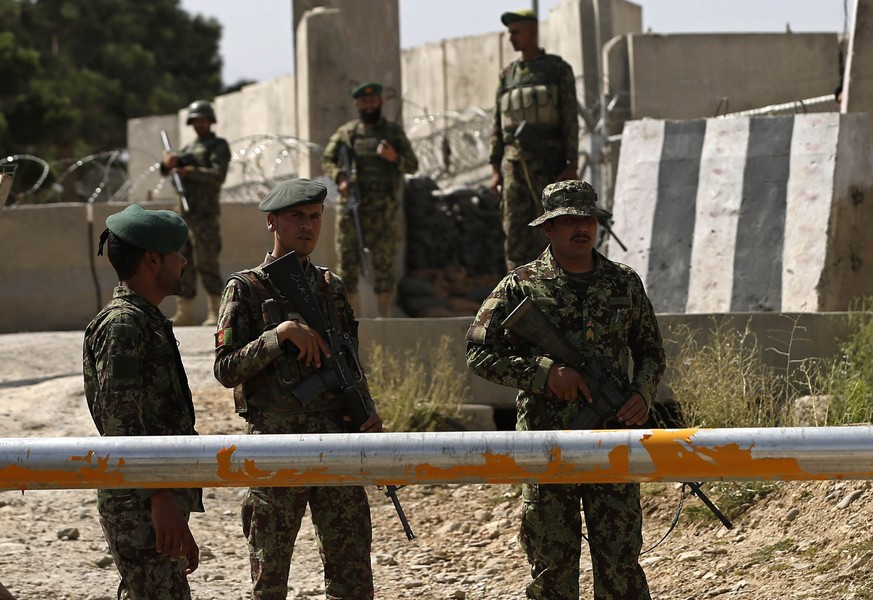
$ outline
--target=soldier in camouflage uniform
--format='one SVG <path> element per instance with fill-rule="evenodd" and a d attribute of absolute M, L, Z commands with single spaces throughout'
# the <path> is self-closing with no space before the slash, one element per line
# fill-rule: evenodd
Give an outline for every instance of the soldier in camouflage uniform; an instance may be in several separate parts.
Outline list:
<path fill-rule="evenodd" d="M 184 253 L 189 265 L 183 277 L 177 312 L 172 318 L 175 326 L 193 325 L 193 302 L 196 295 L 198 271 L 207 295 L 207 318 L 201 325 L 215 325 L 224 279 L 220 273 L 218 259 L 222 244 L 220 228 L 220 189 L 225 180 L 230 160 L 230 150 L 226 140 L 217 136 L 210 130 L 216 119 L 212 104 L 199 99 L 188 107 L 187 124 L 193 126 L 198 139 L 187 145 L 178 153 L 168 153 L 161 162 L 161 173 L 165 175 L 174 170 L 180 175 L 184 187 L 189 210 L 185 213 L 180 200 L 176 209 L 186 221 L 191 232 L 191 236 L 185 246 Z"/>
<path fill-rule="evenodd" d="M 543 212 L 540 200 L 541 192 L 548 183 L 576 178 L 578 169 L 578 141 L 579 131 L 575 80 L 571 66 L 557 55 L 548 54 L 538 46 L 538 24 L 535 12 L 526 9 L 502 14 L 501 19 L 508 30 L 510 42 L 515 50 L 521 52 L 521 58 L 508 65 L 500 74 L 490 141 L 490 162 L 492 166 L 491 190 L 501 199 L 505 257 L 508 271 L 536 258 L 549 243 L 539 230 L 532 229 L 526 225 Z M 524 122 L 525 143 L 516 138 L 516 132 Z"/>
<path fill-rule="evenodd" d="M 135 204 L 106 219 L 107 228 L 101 236 L 98 256 L 107 245 L 108 257 L 120 280 L 111 299 L 85 330 L 83 370 L 88 408 L 101 436 L 195 435 L 195 415 L 190 392 L 171 324 L 157 307 L 166 296 L 177 294 L 186 261 L 180 251 L 189 235 L 186 223 L 172 211 L 148 211 Z M 187 523 L 191 512 L 203 512 L 201 489 L 99 489 L 97 507 L 105 536 L 121 578 L 117 598 L 135 600 L 179 600 L 191 598 L 187 578 L 198 566 L 199 550 Z"/>
<path fill-rule="evenodd" d="M 274 234 L 274 247 L 261 266 L 234 274 L 228 282 L 221 303 L 216 341 L 215 377 L 226 387 L 233 387 L 236 410 L 245 418 L 249 434 L 341 433 L 348 430 L 342 398 L 330 392 L 317 397 L 304 407 L 292 392 L 295 386 L 312 375 L 329 349 L 324 339 L 302 321 L 292 301 L 279 294 L 261 267 L 293 250 L 302 261 L 309 282 L 327 320 L 349 335 L 357 346 L 357 323 L 342 280 L 325 268 L 316 266 L 308 258 L 318 242 L 326 187 L 307 178 L 283 182 L 264 197 L 258 208 L 266 214 L 267 228 Z M 323 487 L 288 488 L 270 487 L 249 489 L 242 506 L 242 525 L 249 547 L 254 600 L 286 599 L 290 564 L 297 534 L 308 503 L 323 563 L 327 599 L 371 600 L 374 594 L 370 555 L 372 533 L 368 500 L 363 486 Z M 370 417 L 361 427 L 361 431 L 380 432 L 382 425 L 364 381 L 362 391 L 367 400 Z"/>
<path fill-rule="evenodd" d="M 372 283 L 377 296 L 379 317 L 388 317 L 393 304 L 396 287 L 395 261 L 401 238 L 398 218 L 400 189 L 403 174 L 414 174 L 418 169 L 418 160 L 405 133 L 400 125 L 386 120 L 381 114 L 382 100 L 382 86 L 377 83 L 365 83 L 354 88 L 351 93 L 356 102 L 360 117 L 341 126 L 330 138 L 322 158 L 322 168 L 325 174 L 337 183 L 341 197 L 340 204 L 343 209 L 349 200 L 350 186 L 357 182 L 361 197 L 359 213 L 365 244 L 369 248 L 373 270 Z M 353 304 L 357 304 L 357 285 L 361 262 L 357 232 L 352 214 L 347 210 L 340 210 L 337 228 L 336 244 L 338 260 L 337 271 L 347 285 Z M 340 148 L 343 144 L 350 149 L 353 175 L 340 165 Z"/>
<path fill-rule="evenodd" d="M 519 389 L 517 430 L 566 430 L 582 406 L 591 396 L 582 377 L 571 365 L 559 364 L 536 348 L 508 335 L 500 324 L 525 297 L 530 297 L 583 354 L 597 356 L 617 387 L 627 392 L 627 402 L 617 413 L 615 426 L 638 427 L 647 422 L 649 407 L 666 364 L 658 324 L 639 277 L 628 266 L 610 261 L 594 249 L 599 218 L 611 216 L 596 205 L 596 194 L 589 184 L 579 181 L 565 181 L 547 186 L 542 197 L 545 213 L 529 225 L 540 226 L 551 243 L 539 258 L 510 272 L 485 300 L 467 334 L 467 364 L 474 373 L 488 380 Z M 528 484 L 523 487 L 523 508 L 520 540 L 530 562 L 532 579 L 527 588 L 527 598 L 546 600 L 579 599 L 579 567 L 582 533 L 579 505 L 581 500 L 587 526 L 596 600 L 650 599 L 646 578 L 638 560 L 642 544 L 639 484 L 594 484 L 548 485 Z M 633 378 L 628 382 L 629 359 L 633 360 Z"/>

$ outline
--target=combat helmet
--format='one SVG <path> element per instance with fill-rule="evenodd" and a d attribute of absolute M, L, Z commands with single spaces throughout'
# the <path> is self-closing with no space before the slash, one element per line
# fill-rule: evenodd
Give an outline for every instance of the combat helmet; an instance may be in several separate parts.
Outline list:
<path fill-rule="evenodd" d="M 214 124 L 217 122 L 212 104 L 204 100 L 197 100 L 188 105 L 188 115 L 186 124 L 190 125 L 195 117 L 205 117 L 210 120 L 210 122 Z"/>

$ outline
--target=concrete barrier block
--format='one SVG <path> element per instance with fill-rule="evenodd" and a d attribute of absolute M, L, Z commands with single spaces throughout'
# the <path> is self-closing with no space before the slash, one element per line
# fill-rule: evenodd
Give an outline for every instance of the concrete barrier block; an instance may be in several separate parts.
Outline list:
<path fill-rule="evenodd" d="M 636 120 L 625 125 L 614 200 L 615 232 L 628 246 L 627 252 L 610 245 L 609 257 L 632 266 L 642 278 L 658 313 L 847 310 L 854 300 L 873 294 L 873 267 L 866 259 L 873 243 L 865 233 L 871 224 L 870 194 L 873 189 L 873 155 L 869 114 L 816 113 L 807 115 L 676 121 Z"/>

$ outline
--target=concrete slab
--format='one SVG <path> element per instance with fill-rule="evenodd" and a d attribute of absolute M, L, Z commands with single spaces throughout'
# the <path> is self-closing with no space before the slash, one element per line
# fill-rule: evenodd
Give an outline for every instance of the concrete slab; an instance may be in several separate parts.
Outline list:
<path fill-rule="evenodd" d="M 717 312 L 846 310 L 856 300 L 873 294 L 873 267 L 866 259 L 873 247 L 867 234 L 873 218 L 865 200 L 873 193 L 873 158 L 870 116 L 865 114 L 820 113 L 781 117 L 747 117 L 676 122 L 646 120 L 629 122 L 624 129 L 614 205 L 614 231 L 628 246 L 627 252 L 610 244 L 609 257 L 630 265 L 641 275 L 657 312 Z"/>

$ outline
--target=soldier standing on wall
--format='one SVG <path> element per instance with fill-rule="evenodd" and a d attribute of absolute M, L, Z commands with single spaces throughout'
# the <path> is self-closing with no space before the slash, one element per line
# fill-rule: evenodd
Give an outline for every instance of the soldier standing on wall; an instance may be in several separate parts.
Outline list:
<path fill-rule="evenodd" d="M 549 242 L 539 230 L 528 227 L 528 223 L 543 213 L 540 197 L 545 186 L 554 182 L 576 178 L 578 167 L 578 139 L 579 131 L 575 80 L 571 66 L 558 56 L 546 53 L 538 44 L 538 22 L 535 12 L 526 9 L 503 13 L 501 20 L 507 28 L 513 49 L 522 53 L 521 57 L 506 67 L 500 74 L 490 144 L 490 162 L 492 166 L 491 190 L 502 200 L 502 218 L 505 237 L 505 256 L 507 269 L 511 270 L 536 258 Z M 521 125 L 526 135 L 519 135 Z"/>
<path fill-rule="evenodd" d="M 341 126 L 331 137 L 325 149 L 322 160 L 324 174 L 337 183 L 341 195 L 340 202 L 344 209 L 349 199 L 351 186 L 357 185 L 360 193 L 359 220 L 372 261 L 373 273 L 373 288 L 377 295 L 379 317 L 388 317 L 393 304 L 396 285 L 395 260 L 400 241 L 399 196 L 402 174 L 414 174 L 418 169 L 418 160 L 405 133 L 400 125 L 387 120 L 382 115 L 382 84 L 370 82 L 357 86 L 352 91 L 360 117 Z M 353 217 L 347 210 L 341 210 L 337 226 L 336 244 L 338 257 L 337 272 L 346 284 L 354 309 L 360 313 L 357 303 L 357 284 L 361 261 L 358 237 Z M 341 151 L 343 144 L 349 151 L 353 173 L 341 165 Z"/>
<path fill-rule="evenodd" d="M 201 325 L 216 325 L 224 279 L 220 273 L 218 259 L 222 244 L 220 228 L 220 189 L 226 177 L 230 156 L 228 142 L 211 131 L 211 127 L 216 121 L 214 110 L 210 102 L 199 100 L 189 104 L 187 124 L 192 126 L 197 134 L 197 140 L 187 145 L 178 153 L 170 152 L 161 161 L 161 174 L 166 175 L 174 169 L 182 179 L 190 211 L 185 212 L 180 201 L 176 208 L 188 225 L 191 235 L 183 250 L 188 266 L 182 280 L 182 289 L 177 299 L 178 307 L 172 320 L 176 326 L 193 325 L 193 304 L 197 289 L 197 271 L 208 295 L 207 319 Z"/>

